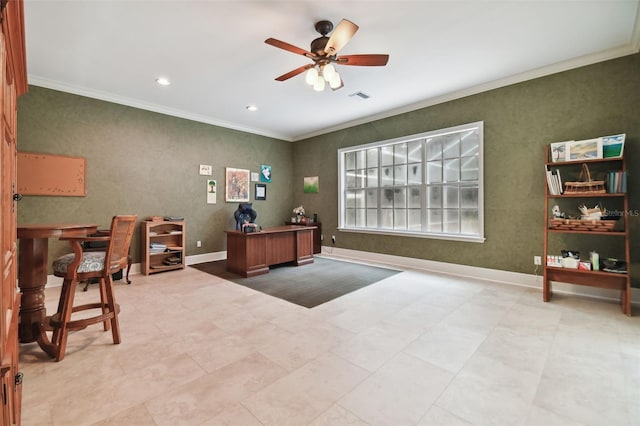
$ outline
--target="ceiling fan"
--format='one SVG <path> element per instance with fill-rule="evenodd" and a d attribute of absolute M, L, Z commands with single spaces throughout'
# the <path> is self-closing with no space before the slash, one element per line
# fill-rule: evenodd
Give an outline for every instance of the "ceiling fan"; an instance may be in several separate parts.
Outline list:
<path fill-rule="evenodd" d="M 265 43 L 311 59 L 313 63 L 299 67 L 276 78 L 277 81 L 283 81 L 307 71 L 306 78 L 307 83 L 313 85 L 315 90 L 320 91 L 324 90 L 326 81 L 333 90 L 343 87 L 343 81 L 332 64 L 356 66 L 383 66 L 387 64 L 390 55 L 384 54 L 362 54 L 337 56 L 338 52 L 347 44 L 359 28 L 356 24 L 343 18 L 329 37 L 326 35 L 333 30 L 333 24 L 327 20 L 321 20 L 315 24 L 315 29 L 322 35 L 311 42 L 310 51 L 305 50 L 285 42 L 272 38 L 268 38 Z"/>

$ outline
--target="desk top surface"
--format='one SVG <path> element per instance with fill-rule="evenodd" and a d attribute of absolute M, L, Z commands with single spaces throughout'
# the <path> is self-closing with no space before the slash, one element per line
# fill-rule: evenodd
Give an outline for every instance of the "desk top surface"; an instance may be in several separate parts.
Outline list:
<path fill-rule="evenodd" d="M 315 228 L 314 226 L 294 225 L 286 225 L 282 226 L 277 226 L 264 228 L 260 231 L 250 233 L 246 233 L 236 230 L 226 230 L 225 233 L 241 234 L 249 236 L 254 235 L 258 235 L 268 233 L 296 232 L 305 231 L 311 230 Z"/>

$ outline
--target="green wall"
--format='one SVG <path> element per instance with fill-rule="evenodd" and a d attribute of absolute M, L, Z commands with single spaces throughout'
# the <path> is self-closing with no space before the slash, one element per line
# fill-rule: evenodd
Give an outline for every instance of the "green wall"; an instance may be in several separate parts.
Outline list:
<path fill-rule="evenodd" d="M 625 152 L 629 169 L 640 165 L 640 55 L 637 54 L 524 82 L 316 137 L 294 144 L 294 182 L 305 176 L 319 176 L 320 194 L 303 194 L 301 187 L 295 186 L 293 198 L 301 201 L 308 211 L 318 212 L 326 236 L 336 234 L 336 247 L 518 272 L 534 273 L 533 256 L 543 254 L 543 241 L 545 180 L 544 173 L 545 151 L 550 142 L 585 139 L 626 132 Z M 484 126 L 485 244 L 343 232 L 337 231 L 337 149 L 483 120 Z M 632 272 L 635 276 L 634 285 L 640 287 L 640 216 L 640 172 L 630 170 L 629 184 Z M 600 252 L 609 256 L 623 256 L 618 248 L 620 241 L 610 240 L 615 246 Z M 566 238 L 566 248 L 581 248 L 575 246 L 592 243 Z M 327 237 L 324 245 L 332 245 Z"/>
<path fill-rule="evenodd" d="M 545 150 L 550 142 L 627 133 L 625 152 L 630 169 L 640 162 L 640 55 L 637 54 L 509 86 L 305 140 L 290 143 L 32 86 L 28 94 L 19 99 L 18 150 L 87 157 L 88 196 L 78 198 L 27 196 L 19 204 L 18 223 L 80 221 L 107 224 L 112 214 L 135 213 L 142 219 L 151 215 L 185 215 L 187 222 L 188 256 L 225 250 L 224 230 L 233 226 L 232 215 L 238 204 L 225 202 L 220 188 L 216 205 L 205 204 L 205 177 L 198 175 L 198 164 L 212 164 L 219 187 L 224 182 L 223 167 L 245 168 L 258 172 L 260 163 L 273 166 L 273 182 L 268 184 L 267 200 L 254 202 L 262 226 L 278 225 L 290 217 L 292 207 L 303 204 L 308 214 L 318 213 L 327 245 L 331 245 L 329 235 L 337 235 L 335 247 L 533 274 L 532 256 L 542 255 L 545 181 L 543 170 Z M 485 143 L 485 244 L 342 232 L 337 230 L 337 149 L 473 122 L 484 121 Z M 640 277 L 640 216 L 631 216 L 632 274 Z M 630 211 L 640 211 L 639 192 L 640 174 L 631 169 L 629 185 Z M 320 193 L 303 194 L 303 176 L 320 176 Z M 139 244 L 134 244 L 134 263 L 139 261 Z M 203 240 L 203 248 L 196 249 L 195 240 Z M 567 239 L 568 248 L 576 242 Z M 637 277 L 633 285 L 640 287 Z"/>
<path fill-rule="evenodd" d="M 258 214 L 257 222 L 264 226 L 284 224 L 285 219 L 289 217 L 292 204 L 290 185 L 292 174 L 292 143 L 232 130 L 30 85 L 29 92 L 19 99 L 18 126 L 18 150 L 85 157 L 87 161 L 87 196 L 82 197 L 25 196 L 18 204 L 18 223 L 58 223 L 70 222 L 97 223 L 106 228 L 114 214 L 137 214 L 140 221 L 152 215 L 182 215 L 186 222 L 187 256 L 226 250 L 224 230 L 234 227 L 233 213 L 239 204 L 224 201 L 224 167 L 247 169 L 257 173 L 261 164 L 271 165 L 273 172 L 272 182 L 267 184 L 267 201 L 253 201 L 254 189 L 252 184 L 251 199 Z M 218 188 L 216 204 L 206 204 L 207 179 L 216 179 Z M 140 232 L 138 228 L 132 240 L 132 254 L 134 262 L 140 262 Z M 65 243 L 50 241 L 50 258 L 69 249 Z M 213 176 L 199 176 L 199 164 L 213 165 Z M 196 240 L 202 240 L 202 248 L 196 248 Z"/>

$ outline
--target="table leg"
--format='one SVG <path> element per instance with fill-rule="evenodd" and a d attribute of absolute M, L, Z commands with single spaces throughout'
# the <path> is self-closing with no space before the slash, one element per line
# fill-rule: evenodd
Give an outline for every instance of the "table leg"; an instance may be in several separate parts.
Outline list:
<path fill-rule="evenodd" d="M 51 343 L 45 332 L 46 314 L 44 291 L 47 280 L 48 238 L 20 239 L 19 246 L 18 285 L 22 294 L 22 301 L 19 314 L 19 328 L 18 333 L 20 343 L 27 343 L 36 341 L 43 350 L 52 357 L 57 353 L 57 347 Z"/>

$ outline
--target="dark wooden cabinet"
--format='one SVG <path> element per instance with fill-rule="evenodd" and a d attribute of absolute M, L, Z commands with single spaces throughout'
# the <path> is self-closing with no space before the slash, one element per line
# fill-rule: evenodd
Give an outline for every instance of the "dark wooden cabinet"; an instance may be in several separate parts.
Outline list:
<path fill-rule="evenodd" d="M 0 417 L 0 425 L 20 424 L 22 385 L 22 375 L 19 371 L 18 358 L 18 316 L 21 300 L 17 285 L 17 201 L 20 197 L 16 194 L 17 162 L 16 136 L 17 132 L 17 98 L 27 92 L 26 60 L 23 4 L 22 0 L 0 1 L 0 19 L 2 30 L 0 38 L 0 65 L 1 73 L 0 104 L 0 141 L 0 214 L 2 221 L 0 228 L 0 243 L 2 250 L 0 261 L 1 278 L 0 303 L 0 363 L 2 407 Z"/>

